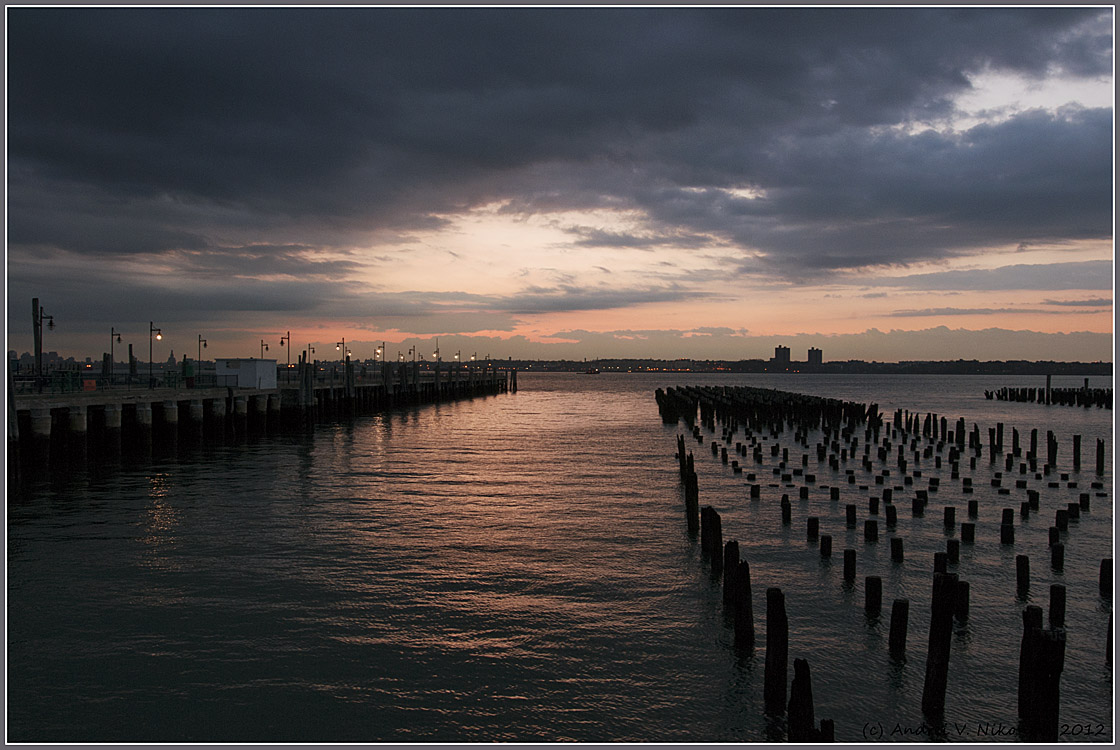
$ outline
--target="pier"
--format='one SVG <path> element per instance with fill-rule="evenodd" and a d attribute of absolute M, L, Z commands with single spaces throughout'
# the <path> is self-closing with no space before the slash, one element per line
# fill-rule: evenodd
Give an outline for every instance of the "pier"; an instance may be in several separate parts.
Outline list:
<path fill-rule="evenodd" d="M 292 427 L 307 427 L 319 422 L 371 414 L 394 408 L 516 391 L 516 371 L 511 368 L 457 368 L 448 373 L 437 368 L 422 371 L 415 363 L 384 363 L 370 369 L 348 361 L 332 368 L 318 362 L 306 362 L 302 356 L 296 367 L 279 367 L 280 375 L 256 387 L 241 386 L 233 379 L 146 388 L 132 383 L 95 386 L 89 390 L 44 386 L 43 381 L 8 382 L 8 431 L 10 466 L 18 466 L 21 458 L 47 459 L 53 454 L 84 456 L 88 447 L 110 452 L 126 447 L 150 448 L 157 444 L 229 434 L 272 431 Z M 256 360 L 256 364 L 276 367 L 273 360 Z"/>

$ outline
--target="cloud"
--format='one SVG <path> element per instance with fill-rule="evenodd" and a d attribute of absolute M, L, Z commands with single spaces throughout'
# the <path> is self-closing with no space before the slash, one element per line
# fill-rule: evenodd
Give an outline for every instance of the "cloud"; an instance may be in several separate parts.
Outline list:
<path fill-rule="evenodd" d="M 1111 307 L 1113 303 L 1112 299 L 1102 298 L 1092 298 L 1094 299 L 1076 300 L 1045 300 L 1045 304 L 1061 306 L 1086 307 Z"/>
<path fill-rule="evenodd" d="M 1112 288 L 1113 263 L 1106 261 L 1084 261 L 1078 262 L 1005 266 L 993 269 L 980 269 L 964 271 L 949 271 L 872 279 L 860 279 L 860 283 L 865 285 L 898 287 L 931 291 L 958 291 L 962 290 L 985 291 L 1014 290 L 1063 290 L 1068 289 L 1103 290 Z"/>
<path fill-rule="evenodd" d="M 931 317 L 964 315 L 973 316 L 980 315 L 1039 314 L 1066 314 L 1080 311 L 1015 308 L 957 308 L 947 307 L 945 308 L 933 308 L 909 310 L 897 310 L 887 314 L 888 317 Z"/>

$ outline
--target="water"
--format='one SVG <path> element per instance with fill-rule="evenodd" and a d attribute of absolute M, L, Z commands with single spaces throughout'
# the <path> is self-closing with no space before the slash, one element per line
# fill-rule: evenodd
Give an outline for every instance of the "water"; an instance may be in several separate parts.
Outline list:
<path fill-rule="evenodd" d="M 520 393 L 404 410 L 318 428 L 313 435 L 269 435 L 240 444 L 181 449 L 150 464 L 95 465 L 23 491 L 8 500 L 8 738 L 12 742 L 760 741 L 776 736 L 762 709 L 766 586 L 782 586 L 790 621 L 790 676 L 793 658 L 808 658 L 818 718 L 834 718 L 838 740 L 858 742 L 879 727 L 886 739 L 923 741 L 921 706 L 933 554 L 944 549 L 941 505 L 956 505 L 958 526 L 968 500 L 946 475 L 924 518 L 911 519 L 911 488 L 895 493 L 906 564 L 891 564 L 884 520 L 877 545 L 863 545 L 862 522 L 874 491 L 842 484 L 841 503 L 829 503 L 826 464 L 808 502 L 794 491 L 768 487 L 771 457 L 760 471 L 763 501 L 747 501 L 745 482 L 693 441 L 702 500 L 723 514 L 724 540 L 737 539 L 751 565 L 759 646 L 737 653 L 717 583 L 688 535 L 674 454 L 676 434 L 685 430 L 661 424 L 652 391 L 667 384 L 743 384 L 898 406 L 1011 430 L 1055 429 L 1061 463 L 1070 463 L 1071 434 L 1083 434 L 1081 489 L 1042 489 L 1042 513 L 1016 523 L 1016 546 L 998 545 L 999 508 L 1018 506 L 1026 491 L 1015 490 L 1009 499 L 987 489 L 993 469 L 985 458 L 972 474 L 981 508 L 976 546 L 962 545 L 960 577 L 971 582 L 971 619 L 956 629 L 950 666 L 946 740 L 975 742 L 1016 738 L 976 734 L 983 724 L 1016 726 L 1018 648 L 1024 602 L 1015 599 L 1014 554 L 1030 554 L 1033 602 L 1047 608 L 1050 582 L 1069 588 L 1067 659 L 1062 681 L 1063 740 L 1113 740 L 1111 672 L 1105 667 L 1105 637 L 1111 605 L 1096 593 L 1099 560 L 1112 555 L 1112 412 L 985 401 L 982 391 L 1040 378 L 520 374 Z M 1106 496 L 1070 527 L 1063 574 L 1048 567 L 1047 528 L 1093 479 L 1095 437 L 1106 438 Z M 886 647 L 891 600 L 907 596 L 912 601 L 906 662 L 889 660 Z M 882 575 L 884 610 L 878 619 L 862 611 L 864 575 Z M 821 516 L 821 532 L 834 535 L 834 558 L 822 563 L 803 518 Z M 859 570 L 854 588 L 842 584 L 842 549 L 858 549 Z M 781 527 L 778 503 L 781 491 L 791 492 L 793 526 Z M 844 528 L 844 504 L 857 503 L 860 524 L 851 532 Z M 1081 386 L 1081 378 L 1055 378 L 1054 387 Z"/>

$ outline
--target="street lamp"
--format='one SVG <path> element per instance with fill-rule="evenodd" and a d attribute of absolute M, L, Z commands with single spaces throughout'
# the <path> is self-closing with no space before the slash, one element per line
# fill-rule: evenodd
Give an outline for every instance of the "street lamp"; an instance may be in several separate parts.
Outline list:
<path fill-rule="evenodd" d="M 201 348 L 207 348 L 208 344 L 207 340 L 202 338 L 200 333 L 198 335 L 198 342 L 199 346 L 198 351 L 198 356 L 196 364 L 198 368 L 198 375 L 201 375 Z"/>
<path fill-rule="evenodd" d="M 344 336 L 340 342 L 336 342 L 336 350 L 340 350 L 344 352 L 344 358 L 348 357 L 352 354 L 346 347 L 345 337 Z"/>
<path fill-rule="evenodd" d="M 150 321 L 149 342 L 149 388 L 154 388 L 153 363 L 153 342 L 152 335 L 155 334 L 155 340 L 162 340 L 162 334 L 161 329 L 154 326 L 154 321 Z"/>
<path fill-rule="evenodd" d="M 285 339 L 288 343 L 287 350 L 287 367 L 290 368 L 290 348 L 291 344 L 290 339 L 290 332 L 289 330 L 285 336 L 281 336 L 280 340 L 280 344 L 283 348 L 285 345 Z"/>
<path fill-rule="evenodd" d="M 109 385 L 112 385 L 114 366 L 115 366 L 114 355 L 114 341 L 118 343 L 121 342 L 120 333 L 115 331 L 115 327 L 111 327 L 110 352 Z"/>
<path fill-rule="evenodd" d="M 269 350 L 268 344 L 262 339 L 260 340 L 261 352 L 261 359 L 263 359 L 264 352 Z"/>
<path fill-rule="evenodd" d="M 42 376 L 42 326 L 44 320 L 49 320 L 48 329 L 53 330 L 54 326 L 53 316 L 45 315 L 43 307 L 38 304 L 38 298 L 33 298 L 33 331 L 35 335 L 36 353 L 36 375 Z"/>

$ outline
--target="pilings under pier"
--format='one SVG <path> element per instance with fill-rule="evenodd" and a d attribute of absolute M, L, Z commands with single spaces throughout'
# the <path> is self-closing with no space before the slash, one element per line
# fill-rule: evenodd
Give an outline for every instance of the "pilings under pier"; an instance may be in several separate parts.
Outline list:
<path fill-rule="evenodd" d="M 418 373 L 397 382 L 386 368 L 367 381 L 349 379 L 345 384 L 317 382 L 313 377 L 317 367 L 301 360 L 298 381 L 280 383 L 274 388 L 186 388 L 138 389 L 116 388 L 99 391 L 58 394 L 10 394 L 9 453 L 20 462 L 50 463 L 59 458 L 85 457 L 86 451 L 116 453 L 125 448 L 143 455 L 179 442 L 181 436 L 187 443 L 275 431 L 286 426 L 312 427 L 314 423 L 371 414 L 391 409 L 505 393 L 516 387 L 516 376 L 510 371 L 491 369 L 481 372 L 444 373 L 440 378 L 420 378 Z M 18 481 L 23 473 L 12 471 L 9 479 Z"/>

